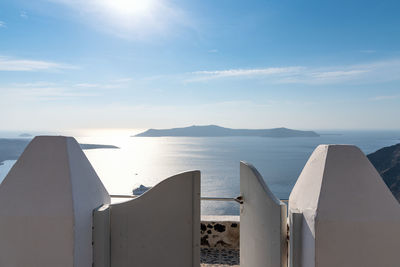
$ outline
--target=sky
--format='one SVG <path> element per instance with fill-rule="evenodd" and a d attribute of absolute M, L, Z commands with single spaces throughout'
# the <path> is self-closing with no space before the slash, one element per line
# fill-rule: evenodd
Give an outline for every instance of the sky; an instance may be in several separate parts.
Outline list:
<path fill-rule="evenodd" d="M 1 0 L 0 8 L 0 130 L 60 130 L 103 128 L 163 128 L 214 124 L 235 128 L 262 128 L 285 127 L 299 129 L 400 129 L 400 1 L 350 1 L 280 0 L 272 1 L 204 0 L 198 1 L 160 0 Z"/>

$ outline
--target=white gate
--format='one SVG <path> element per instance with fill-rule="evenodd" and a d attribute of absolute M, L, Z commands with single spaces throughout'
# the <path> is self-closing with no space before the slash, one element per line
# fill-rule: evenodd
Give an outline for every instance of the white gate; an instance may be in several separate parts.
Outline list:
<path fill-rule="evenodd" d="M 277 198 L 270 190 L 257 170 L 251 165 L 241 161 L 240 168 L 240 189 L 243 200 L 240 211 L 240 265 L 243 267 L 287 267 L 287 206 Z"/>
<path fill-rule="evenodd" d="M 176 175 L 163 181 L 142 195 L 132 200 L 122 203 L 100 208 L 94 212 L 94 229 L 93 233 L 94 249 L 94 267 L 160 267 L 198 267 L 200 263 L 200 171 L 192 171 Z"/>

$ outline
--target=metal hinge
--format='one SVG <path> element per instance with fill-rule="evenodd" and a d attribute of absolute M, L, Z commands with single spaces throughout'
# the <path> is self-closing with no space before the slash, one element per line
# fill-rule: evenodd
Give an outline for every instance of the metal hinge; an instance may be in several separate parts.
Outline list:
<path fill-rule="evenodd" d="M 239 196 L 234 199 L 234 200 L 240 204 L 243 204 L 243 196 Z"/>

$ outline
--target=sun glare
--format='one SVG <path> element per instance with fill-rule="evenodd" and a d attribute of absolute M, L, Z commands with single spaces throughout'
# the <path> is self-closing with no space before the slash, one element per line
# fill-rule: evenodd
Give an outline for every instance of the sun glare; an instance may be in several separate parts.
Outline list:
<path fill-rule="evenodd" d="M 143 16 L 147 15 L 152 12 L 152 8 L 154 5 L 154 0 L 104 0 L 104 7 L 111 12 L 117 14 L 115 15 L 130 16 Z"/>
<path fill-rule="evenodd" d="M 109 32 L 120 37 L 130 39 L 141 39 L 143 40 L 156 35 L 164 36 L 172 31 L 170 25 L 184 24 L 182 13 L 180 9 L 171 4 L 169 0 L 84 0 L 88 3 L 85 5 L 87 16 L 84 18 L 103 31 Z"/>

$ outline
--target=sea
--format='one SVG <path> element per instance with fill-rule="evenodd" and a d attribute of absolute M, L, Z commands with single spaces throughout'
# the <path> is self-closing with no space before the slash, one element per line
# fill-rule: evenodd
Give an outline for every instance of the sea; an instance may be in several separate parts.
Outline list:
<path fill-rule="evenodd" d="M 400 131 L 350 131 L 346 130 L 322 131 L 316 131 L 321 137 L 282 138 L 248 137 L 132 137 L 144 130 L 138 129 L 106 129 L 104 130 L 93 130 L 71 131 L 52 133 L 39 132 L 32 135 L 47 134 L 52 134 L 73 136 L 81 143 L 115 145 L 121 149 L 103 149 L 85 150 L 86 155 L 110 194 L 121 195 L 132 194 L 132 190 L 142 185 L 147 186 L 154 186 L 161 181 L 177 173 L 189 170 L 201 170 L 201 196 L 206 197 L 225 197 L 230 198 L 237 197 L 240 191 L 239 172 L 240 161 L 245 161 L 254 165 L 262 175 L 266 183 L 277 197 L 281 199 L 287 199 L 297 179 L 313 150 L 320 144 L 352 144 L 358 146 L 366 155 L 383 147 L 400 143 Z M 235 202 L 203 201 L 201 211 L 203 215 L 239 215 L 239 205 Z M 2 181 L 16 161 L 7 160 L 0 167 L 0 181 Z M 21 132 L 0 132 L 0 138 L 17 138 Z"/>

